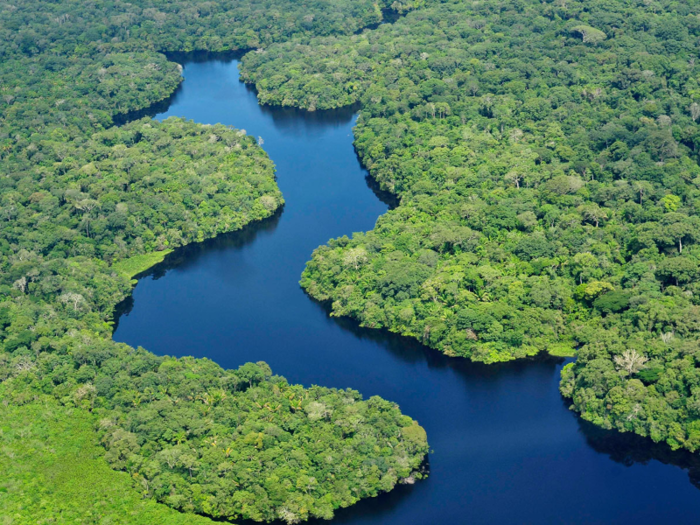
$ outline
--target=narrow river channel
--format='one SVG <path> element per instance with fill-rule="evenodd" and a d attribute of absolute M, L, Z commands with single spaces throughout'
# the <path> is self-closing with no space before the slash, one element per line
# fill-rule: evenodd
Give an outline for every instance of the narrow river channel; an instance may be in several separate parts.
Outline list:
<path fill-rule="evenodd" d="M 278 182 L 286 200 L 285 208 L 271 219 L 202 244 L 180 249 L 141 279 L 119 319 L 114 339 L 166 355 L 207 357 L 230 369 L 248 361 L 264 360 L 291 382 L 357 389 L 365 396 L 378 395 L 398 403 L 403 411 L 425 426 L 432 449 L 428 479 L 338 512 L 334 523 L 390 525 L 480 523 L 697 523 L 700 515 L 700 459 L 635 437 L 600 431 L 581 422 L 567 407 L 557 390 L 562 360 L 540 360 L 485 367 L 446 357 L 392 334 L 358 328 L 352 321 L 330 318 L 324 308 L 306 296 L 297 283 L 311 251 L 331 238 L 369 229 L 389 207 L 371 187 L 352 147 L 353 109 L 312 113 L 258 106 L 255 94 L 238 80 L 237 61 L 212 60 L 185 64 L 185 81 L 161 119 L 177 115 L 203 123 L 225 123 L 264 140 L 263 146 L 277 166 Z"/>

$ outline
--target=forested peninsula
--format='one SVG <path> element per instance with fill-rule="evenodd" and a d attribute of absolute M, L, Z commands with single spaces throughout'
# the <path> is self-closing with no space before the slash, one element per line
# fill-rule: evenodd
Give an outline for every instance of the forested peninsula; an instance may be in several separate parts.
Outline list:
<path fill-rule="evenodd" d="M 315 298 L 332 303 L 333 315 L 357 318 L 365 327 L 384 328 L 416 339 L 451 356 L 493 363 L 539 354 L 576 355 L 576 361 L 563 369 L 561 390 L 581 417 L 603 427 L 629 431 L 693 451 L 700 448 L 699 241 L 700 169 L 698 165 L 700 102 L 699 19 L 697 1 L 565 1 L 516 0 L 501 2 L 441 2 L 410 13 L 393 24 L 350 36 L 329 36 L 277 44 L 243 58 L 242 77 L 257 86 L 261 102 L 320 109 L 359 102 L 362 108 L 354 136 L 359 156 L 381 187 L 399 196 L 401 205 L 381 217 L 372 231 L 334 240 L 314 253 L 300 283 Z"/>
<path fill-rule="evenodd" d="M 88 3 L 28 1 L 0 4 L 0 370 L 0 506 L 13 523 L 94 522 L 96 518 L 116 523 L 205 523 L 211 520 L 187 512 L 220 519 L 299 522 L 312 517 L 331 518 L 335 510 L 422 476 L 421 465 L 428 449 L 425 431 L 393 403 L 374 396 L 364 401 L 357 391 L 291 385 L 262 362 L 243 364 L 238 370 L 225 370 L 207 359 L 161 357 L 111 340 L 114 306 L 130 294 L 134 276 L 159 261 L 172 249 L 228 232 L 273 215 L 283 204 L 270 159 L 246 132 L 221 125 L 208 126 L 173 118 L 160 122 L 145 118 L 115 127 L 134 113 L 169 97 L 182 80 L 181 67 L 164 56 L 168 52 L 249 50 L 294 38 L 352 34 L 382 20 L 381 6 L 369 2 L 241 3 L 189 2 Z"/>

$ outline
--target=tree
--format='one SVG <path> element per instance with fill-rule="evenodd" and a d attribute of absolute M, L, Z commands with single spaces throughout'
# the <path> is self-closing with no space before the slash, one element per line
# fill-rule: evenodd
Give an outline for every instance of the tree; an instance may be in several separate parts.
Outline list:
<path fill-rule="evenodd" d="M 643 198 L 645 193 L 650 193 L 653 189 L 653 185 L 647 181 L 640 180 L 633 182 L 633 186 L 639 195 L 639 205 L 643 204 Z"/>
<path fill-rule="evenodd" d="M 671 194 L 667 194 L 662 197 L 661 202 L 667 212 L 675 212 L 679 207 L 681 203 L 681 198 L 675 195 Z"/>
<path fill-rule="evenodd" d="M 15 363 L 15 369 L 18 374 L 31 371 L 36 369 L 36 364 L 27 356 L 20 356 Z"/>
<path fill-rule="evenodd" d="M 578 209 L 582 214 L 585 219 L 594 223 L 596 228 L 598 228 L 600 221 L 608 218 L 607 212 L 594 203 L 583 205 L 578 208 Z"/>
<path fill-rule="evenodd" d="M 27 293 L 28 285 L 28 281 L 26 277 L 27 276 L 22 276 L 22 277 L 13 282 L 13 288 L 18 289 L 21 293 L 25 294 Z"/>
<path fill-rule="evenodd" d="M 188 470 L 190 479 L 192 479 L 193 473 L 194 471 L 198 470 L 199 462 L 196 457 L 192 454 L 182 454 L 179 458 L 179 464 L 184 468 Z"/>
<path fill-rule="evenodd" d="M 95 208 L 99 207 L 99 202 L 93 199 L 83 199 L 76 202 L 75 207 L 79 210 L 83 212 L 84 219 L 86 226 L 86 236 L 90 237 L 89 225 L 90 219 L 90 214 Z"/>
<path fill-rule="evenodd" d="M 92 384 L 88 383 L 79 387 L 74 394 L 75 401 L 79 404 L 84 400 L 88 402 L 89 406 L 89 411 L 92 412 L 97 395 L 97 390 Z"/>
<path fill-rule="evenodd" d="M 628 349 L 623 352 L 622 355 L 618 355 L 614 356 L 614 361 L 618 369 L 619 370 L 623 370 L 628 377 L 638 372 L 645 367 L 645 364 L 648 360 L 648 358 L 633 349 Z"/>
<path fill-rule="evenodd" d="M 604 281 L 594 280 L 588 283 L 579 285 L 576 289 L 576 297 L 584 300 L 588 302 L 592 302 L 601 295 L 613 291 L 614 287 L 609 283 Z"/>
<path fill-rule="evenodd" d="M 276 209 L 278 205 L 277 200 L 273 197 L 269 195 L 263 195 L 260 199 L 261 202 L 266 209 L 271 212 L 275 210 Z"/>
<path fill-rule="evenodd" d="M 593 303 L 594 307 L 604 313 L 616 313 L 625 310 L 629 305 L 629 294 L 620 290 L 616 290 L 605 293 L 597 297 Z"/>
<path fill-rule="evenodd" d="M 169 469 L 173 470 L 178 464 L 181 453 L 177 448 L 171 447 L 172 448 L 167 448 L 158 453 L 158 457 L 167 465 Z"/>
<path fill-rule="evenodd" d="M 607 38 L 607 36 L 604 32 L 589 26 L 585 25 L 579 25 L 572 28 L 572 31 L 576 32 L 582 35 L 583 41 L 585 43 L 591 43 L 595 44 L 601 42 Z"/>
<path fill-rule="evenodd" d="M 700 267 L 696 261 L 683 257 L 671 257 L 663 260 L 658 266 L 655 274 L 664 281 L 672 280 L 677 286 L 695 281 L 700 273 Z"/>
<path fill-rule="evenodd" d="M 694 102 L 690 105 L 689 110 L 693 121 L 697 121 L 697 120 L 700 116 L 700 105 L 695 102 Z"/>
<path fill-rule="evenodd" d="M 575 255 L 573 259 L 573 265 L 574 270 L 578 275 L 579 284 L 582 284 L 584 275 L 593 268 L 595 268 L 599 265 L 599 261 L 594 255 L 589 252 L 583 252 Z"/>
<path fill-rule="evenodd" d="M 72 305 L 74 311 L 78 311 L 79 306 L 85 303 L 84 297 L 80 294 L 73 292 L 66 292 L 59 297 L 59 300 L 64 303 Z"/>
<path fill-rule="evenodd" d="M 240 378 L 248 383 L 248 386 L 252 388 L 253 384 L 257 383 L 261 381 L 265 378 L 265 374 L 257 364 L 251 363 L 246 363 L 238 369 L 237 374 Z"/>
<path fill-rule="evenodd" d="M 505 178 L 506 182 L 510 183 L 515 184 L 518 189 L 520 188 L 520 182 L 523 178 L 522 175 L 517 172 L 513 170 L 513 171 L 508 172 L 505 176 Z"/>
<path fill-rule="evenodd" d="M 690 217 L 677 213 L 668 213 L 659 227 L 656 236 L 657 240 L 666 245 L 673 245 L 677 246 L 679 255 L 683 253 L 684 242 L 693 242 L 696 238 L 700 222 L 696 217 Z"/>
<path fill-rule="evenodd" d="M 347 250 L 343 257 L 343 262 L 345 266 L 349 266 L 357 270 L 358 270 L 360 266 L 367 262 L 368 259 L 366 250 L 363 246 L 359 246 L 354 248 Z"/>

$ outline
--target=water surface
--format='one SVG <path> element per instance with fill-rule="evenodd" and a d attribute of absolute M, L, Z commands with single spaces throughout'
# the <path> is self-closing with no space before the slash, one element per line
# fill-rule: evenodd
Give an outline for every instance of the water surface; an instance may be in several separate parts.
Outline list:
<path fill-rule="evenodd" d="M 238 81 L 237 61 L 211 61 L 186 64 L 184 84 L 159 119 L 174 115 L 205 123 L 225 123 L 263 139 L 265 149 L 277 166 L 278 183 L 288 204 L 272 218 L 232 234 L 179 250 L 140 281 L 119 320 L 114 339 L 161 354 L 207 357 L 227 368 L 262 359 L 291 382 L 357 389 L 366 396 L 379 395 L 400 404 L 402 410 L 425 426 L 433 452 L 430 456 L 430 478 L 338 512 L 335 523 L 397 525 L 470 523 L 696 523 L 700 514 L 700 493 L 693 482 L 699 478 L 700 462 L 689 454 L 672 452 L 643 439 L 606 432 L 585 425 L 571 412 L 557 391 L 562 360 L 544 360 L 485 366 L 445 357 L 405 338 L 357 327 L 352 321 L 329 318 L 326 309 L 306 296 L 297 283 L 311 251 L 328 239 L 372 228 L 378 216 L 388 210 L 387 199 L 372 190 L 352 148 L 353 109 L 315 113 L 260 107 L 253 92 Z"/>

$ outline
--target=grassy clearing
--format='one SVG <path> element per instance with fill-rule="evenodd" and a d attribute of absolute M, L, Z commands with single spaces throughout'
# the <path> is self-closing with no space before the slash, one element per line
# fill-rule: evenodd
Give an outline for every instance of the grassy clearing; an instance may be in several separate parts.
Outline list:
<path fill-rule="evenodd" d="M 550 355 L 557 357 L 575 357 L 576 351 L 570 344 L 564 343 L 556 343 L 548 346 L 547 351 Z"/>
<path fill-rule="evenodd" d="M 168 249 L 166 250 L 138 255 L 122 260 L 112 265 L 112 269 L 119 273 L 124 275 L 131 279 L 137 275 L 147 270 L 151 267 L 163 261 L 166 256 L 174 250 Z"/>
<path fill-rule="evenodd" d="M 97 443 L 93 416 L 82 410 L 65 408 L 49 398 L 21 406 L 0 406 L 0 525 L 36 525 L 63 523 L 113 525 L 119 524 L 140 525 L 196 525 L 213 524 L 211 520 L 193 514 L 183 514 L 149 499 L 144 499 L 132 485 L 129 474 L 112 470 L 103 458 L 103 450 Z M 0 398 L 5 398 L 1 387 Z"/>

